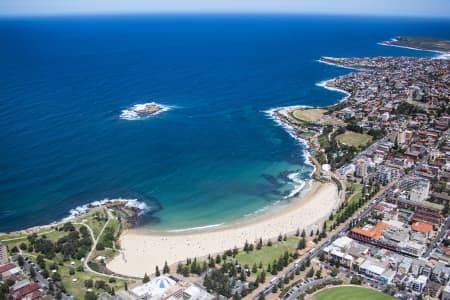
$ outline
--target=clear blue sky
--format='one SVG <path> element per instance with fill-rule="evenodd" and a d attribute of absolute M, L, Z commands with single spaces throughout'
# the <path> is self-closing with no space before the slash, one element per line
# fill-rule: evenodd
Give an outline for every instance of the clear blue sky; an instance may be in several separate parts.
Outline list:
<path fill-rule="evenodd" d="M 450 17 L 450 0 L 0 0 L 0 15 L 32 15 L 65 14 L 106 14 L 149 13 L 271 13 L 296 13 L 378 15 L 399 16 Z"/>

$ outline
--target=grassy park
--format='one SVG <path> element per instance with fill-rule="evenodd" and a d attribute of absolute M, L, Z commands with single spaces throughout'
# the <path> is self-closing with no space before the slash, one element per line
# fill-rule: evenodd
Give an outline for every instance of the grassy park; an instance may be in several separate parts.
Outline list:
<path fill-rule="evenodd" d="M 343 287 L 330 288 L 320 292 L 314 296 L 314 300 L 358 300 L 362 299 L 369 300 L 377 300 L 396 299 L 388 295 L 375 290 L 366 288 L 358 287 L 353 287 L 347 286 Z"/>
<path fill-rule="evenodd" d="M 337 136 L 336 135 L 336 140 L 340 143 L 344 144 L 348 146 L 352 146 L 357 147 L 366 145 L 372 141 L 372 137 L 370 135 L 358 133 L 351 131 L 346 130 L 346 132 Z"/>
<path fill-rule="evenodd" d="M 279 242 L 275 241 L 273 242 L 272 246 L 265 245 L 259 250 L 254 250 L 248 253 L 241 251 L 236 255 L 236 259 L 239 263 L 243 265 L 247 264 L 251 266 L 256 263 L 257 264 L 262 263 L 266 267 L 267 265 L 272 263 L 285 253 L 287 251 L 290 253 L 295 249 L 298 243 L 299 238 L 295 237 L 288 237 L 287 241 L 283 241 Z"/>
<path fill-rule="evenodd" d="M 311 122 L 318 121 L 324 114 L 324 113 L 328 111 L 324 109 L 298 109 L 293 112 L 293 116 L 297 119 L 304 122 Z"/>
<path fill-rule="evenodd" d="M 33 232 L 27 231 L 0 234 L 0 240 L 7 245 L 11 254 L 20 252 L 39 266 L 44 277 L 52 277 L 60 287 L 65 289 L 78 299 L 83 299 L 87 291 L 91 290 L 96 293 L 110 292 L 124 288 L 125 280 L 112 278 L 90 272 L 85 267 L 83 262 L 91 248 L 93 243 L 91 235 L 86 226 L 90 228 L 103 247 L 108 247 L 101 251 L 94 251 L 91 268 L 95 269 L 93 265 L 99 266 L 102 262 L 96 260 L 95 258 L 100 255 L 105 257 L 105 261 L 109 261 L 118 252 L 113 249 L 114 241 L 120 233 L 121 227 L 121 222 L 113 213 L 103 233 L 99 236 L 102 229 L 108 220 L 108 216 L 104 208 L 94 208 L 86 214 L 68 223 L 62 223 L 36 228 Z M 41 257 L 41 263 L 37 262 Z"/>

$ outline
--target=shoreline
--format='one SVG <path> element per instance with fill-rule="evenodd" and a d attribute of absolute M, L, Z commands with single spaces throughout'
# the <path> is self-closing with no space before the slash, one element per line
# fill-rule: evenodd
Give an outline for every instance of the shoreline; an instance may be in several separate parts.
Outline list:
<path fill-rule="evenodd" d="M 390 41 L 383 41 L 376 44 L 383 46 L 396 47 L 401 48 L 418 51 L 422 51 L 431 52 L 436 54 L 436 56 L 430 58 L 435 59 L 446 59 L 446 60 L 450 59 L 450 53 L 442 51 L 433 50 L 418 48 L 406 46 L 390 44 L 387 43 Z M 391 41 L 394 40 L 396 39 L 391 39 Z"/>
<path fill-rule="evenodd" d="M 340 200 L 337 187 L 334 183 L 322 183 L 314 181 L 307 192 L 294 198 L 290 204 L 278 210 L 257 218 L 250 218 L 247 222 L 235 223 L 228 226 L 209 228 L 197 231 L 171 232 L 162 232 L 141 228 L 131 229 L 123 232 L 120 238 L 120 243 L 122 247 L 120 255 L 116 256 L 107 265 L 108 269 L 116 273 L 131 276 L 142 276 L 145 272 L 152 273 L 156 266 L 162 267 L 165 261 L 171 266 L 190 257 L 205 257 L 209 254 L 216 254 L 235 247 L 242 248 L 246 240 L 253 243 L 260 238 L 266 240 L 275 238 L 280 234 L 287 234 L 294 233 L 297 229 L 309 231 L 313 229 L 319 229 L 318 224 L 326 220 L 331 212 L 338 207 Z"/>
<path fill-rule="evenodd" d="M 332 105 L 325 106 L 319 107 L 315 107 L 318 108 L 327 108 L 334 105 L 342 103 L 348 100 L 348 99 L 351 95 L 351 93 L 345 90 L 337 88 L 338 87 L 333 87 L 326 85 L 330 82 L 334 81 L 337 77 L 326 80 L 325 80 L 315 84 L 315 85 L 326 89 L 332 91 L 339 92 L 345 94 L 345 96 L 338 102 Z"/>
<path fill-rule="evenodd" d="M 305 163 L 313 167 L 310 178 L 298 193 L 287 199 L 285 205 L 281 206 L 281 199 L 263 210 L 261 214 L 256 213 L 248 218 L 241 218 L 229 224 L 216 224 L 194 228 L 170 231 L 158 231 L 142 228 L 137 228 L 125 231 L 120 237 L 121 253 L 110 261 L 107 265 L 108 269 L 116 273 L 131 276 L 140 276 L 147 272 L 153 272 L 156 266 L 161 267 L 166 262 L 172 266 L 189 258 L 203 258 L 209 255 L 215 255 L 236 247 L 241 248 L 246 241 L 252 243 L 261 238 L 265 241 L 276 238 L 279 234 L 292 234 L 298 229 L 307 231 L 317 230 L 320 226 L 338 207 L 341 201 L 337 185 L 332 181 L 323 184 L 315 178 L 321 167 L 310 152 L 310 141 L 300 136 L 297 132 L 294 124 L 288 121 L 288 111 L 293 108 L 306 108 L 310 106 L 288 106 L 269 109 L 263 112 L 285 130 L 292 137 L 304 146 Z M 331 90 L 345 94 L 335 105 L 347 101 L 352 94 L 344 90 L 328 86 L 327 83 L 337 79 L 332 78 L 318 83 L 315 85 Z M 142 261 L 147 262 L 143 267 Z"/>
<path fill-rule="evenodd" d="M 298 191 L 287 197 L 258 210 L 250 215 L 228 223 L 215 224 L 185 229 L 160 231 L 148 229 L 144 227 L 134 227 L 123 231 L 119 237 L 120 253 L 107 264 L 108 269 L 118 274 L 135 277 L 141 277 L 145 273 L 152 273 L 156 266 L 163 267 L 165 260 L 171 266 L 189 257 L 205 258 L 208 254 L 216 254 L 235 247 L 242 248 L 245 241 L 254 242 L 261 238 L 265 241 L 272 239 L 276 239 L 279 234 L 293 234 L 297 229 L 309 231 L 319 229 L 321 223 L 325 221 L 332 212 L 336 210 L 341 200 L 337 186 L 334 182 L 322 183 L 316 180 L 321 167 L 310 152 L 311 146 L 309 140 L 301 137 L 297 132 L 295 125 L 288 121 L 287 111 L 293 108 L 314 108 L 311 106 L 290 106 L 274 108 L 263 112 L 277 124 L 282 127 L 296 140 L 304 146 L 305 163 L 313 167 L 309 177 Z M 95 207 L 104 206 L 104 201 L 96 201 L 74 209 L 70 211 L 70 217 L 47 225 L 32 227 L 40 229 L 45 228 L 62 222 L 74 220 L 88 213 Z M 326 108 L 347 101 L 352 93 L 326 85 L 337 78 L 332 78 L 315 83 L 316 85 L 327 89 L 345 94 L 337 103 L 323 107 Z M 29 232 L 30 228 L 20 231 Z M 333 64 L 337 67 L 347 67 Z M 318 60 L 323 63 L 332 64 L 322 61 Z M 346 69 L 357 70 L 352 68 Z"/>

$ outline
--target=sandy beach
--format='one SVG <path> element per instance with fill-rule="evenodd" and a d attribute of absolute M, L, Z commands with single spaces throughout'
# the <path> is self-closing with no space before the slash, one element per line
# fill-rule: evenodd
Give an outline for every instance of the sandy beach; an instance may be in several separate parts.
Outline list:
<path fill-rule="evenodd" d="M 264 216 L 227 226 L 206 230 L 186 232 L 156 232 L 146 229 L 135 229 L 124 232 L 120 237 L 121 253 L 108 263 L 107 267 L 112 271 L 123 275 L 141 277 L 146 273 L 154 273 L 156 264 L 161 269 L 165 261 L 172 265 L 187 258 L 202 257 L 211 254 L 220 253 L 235 246 L 242 248 L 246 240 L 254 242 L 261 237 L 265 240 L 275 238 L 281 233 L 294 233 L 297 228 L 309 230 L 318 228 L 322 223 L 337 206 L 339 202 L 337 187 L 331 183 L 324 184 L 315 181 L 309 191 L 293 200 L 291 204 Z"/>

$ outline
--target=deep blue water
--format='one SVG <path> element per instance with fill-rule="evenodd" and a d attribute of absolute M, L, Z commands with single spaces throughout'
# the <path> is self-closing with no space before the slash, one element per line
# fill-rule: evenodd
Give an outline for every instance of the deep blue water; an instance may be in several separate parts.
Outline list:
<path fill-rule="evenodd" d="M 71 208 L 96 200 L 120 197 L 136 198 L 161 207 L 149 224 L 157 229 L 173 229 L 223 223 L 247 215 L 284 197 L 295 186 L 285 178 L 288 173 L 300 172 L 299 177 L 306 179 L 312 168 L 304 163 L 303 147 L 263 113 L 266 109 L 289 105 L 327 105 L 337 102 L 343 95 L 314 86 L 318 82 L 349 71 L 315 62 L 321 56 L 347 56 L 400 55 L 429 56 L 433 53 L 377 45 L 377 42 L 399 35 L 426 36 L 450 38 L 450 20 L 406 19 L 366 17 L 298 16 L 149 16 L 22 18 L 0 20 L 0 214 L 0 232 L 51 222 L 65 217 Z M 134 104 L 153 101 L 169 105 L 174 108 L 147 120 L 129 121 L 119 119 L 120 112 Z"/>

